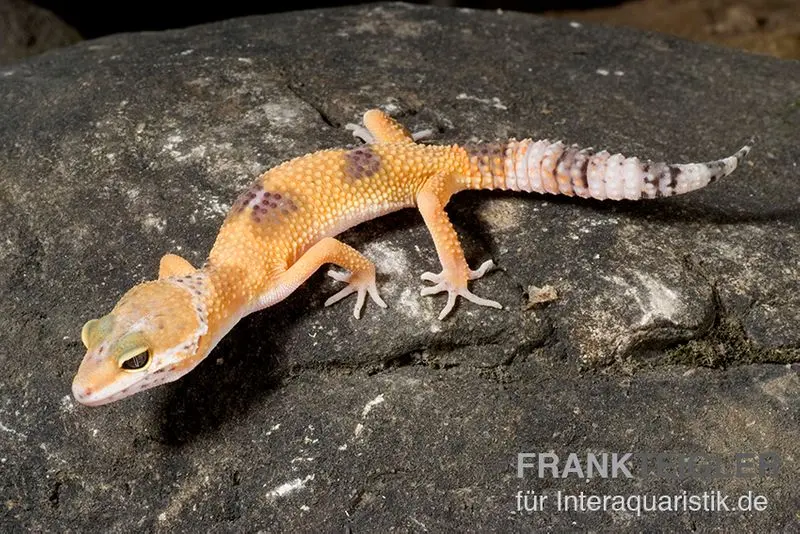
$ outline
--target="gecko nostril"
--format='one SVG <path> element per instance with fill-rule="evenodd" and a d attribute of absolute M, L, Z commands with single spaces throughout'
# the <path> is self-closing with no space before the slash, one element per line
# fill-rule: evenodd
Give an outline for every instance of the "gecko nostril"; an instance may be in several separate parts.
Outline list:
<path fill-rule="evenodd" d="M 92 393 L 92 388 L 83 386 L 76 382 L 73 382 L 72 387 L 72 391 L 73 395 L 77 401 L 82 403 L 88 400 Z"/>

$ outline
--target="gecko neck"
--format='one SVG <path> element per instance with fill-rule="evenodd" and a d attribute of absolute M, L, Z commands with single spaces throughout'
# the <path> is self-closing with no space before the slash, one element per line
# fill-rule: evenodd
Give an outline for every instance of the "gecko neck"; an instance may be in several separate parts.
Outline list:
<path fill-rule="evenodd" d="M 204 276 L 207 287 L 205 302 L 208 318 L 208 331 L 201 341 L 197 351 L 204 358 L 244 315 L 249 302 L 252 297 L 247 290 L 246 275 L 241 267 L 228 264 L 215 264 L 209 263 L 199 270 Z"/>

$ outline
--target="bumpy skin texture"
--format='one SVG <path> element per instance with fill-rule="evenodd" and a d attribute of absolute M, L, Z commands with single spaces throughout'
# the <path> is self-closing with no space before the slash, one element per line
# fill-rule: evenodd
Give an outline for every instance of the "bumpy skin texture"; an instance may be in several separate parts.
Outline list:
<path fill-rule="evenodd" d="M 105 404 L 162 383 L 175 380 L 196 366 L 241 317 L 283 300 L 326 262 L 342 266 L 348 273 L 329 272 L 333 278 L 348 285 L 326 301 L 327 306 L 355 292 L 354 316 L 359 317 L 367 296 L 385 308 L 375 283 L 375 266 L 359 252 L 332 237 L 354 225 L 403 208 L 418 207 L 430 232 L 442 267 L 441 273 L 423 273 L 421 278 L 434 284 L 422 289 L 422 296 L 446 291 L 449 298 L 438 319 L 448 316 L 459 296 L 479 305 L 501 308 L 499 303 L 472 294 L 467 283 L 484 275 L 494 264 L 489 260 L 473 271 L 467 264 L 457 235 L 444 209 L 452 194 L 467 189 L 495 189 L 572 195 L 602 199 L 633 199 L 665 197 L 698 189 L 733 171 L 750 148 L 746 146 L 729 158 L 702 164 L 669 165 L 563 146 L 561 142 L 518 140 L 465 147 L 424 145 L 414 142 L 426 133 L 413 134 L 378 109 L 365 112 L 362 126 L 347 125 L 368 144 L 353 149 L 324 150 L 285 162 L 262 175 L 234 202 L 205 264 L 200 270 L 172 253 L 162 257 L 158 280 L 141 284 L 128 291 L 108 315 L 86 323 L 81 336 L 88 350 L 73 381 L 73 394 L 79 402 L 90 405 Z"/>

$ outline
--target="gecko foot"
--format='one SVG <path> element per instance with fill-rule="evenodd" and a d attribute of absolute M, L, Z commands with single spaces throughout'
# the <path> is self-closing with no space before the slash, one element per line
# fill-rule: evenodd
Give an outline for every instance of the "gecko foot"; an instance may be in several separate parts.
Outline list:
<path fill-rule="evenodd" d="M 357 298 L 353 313 L 356 318 L 360 319 L 362 309 L 364 305 L 366 296 L 368 293 L 372 300 L 382 308 L 386 308 L 387 305 L 380 296 L 376 284 L 374 272 L 362 272 L 355 275 L 352 273 L 341 273 L 330 270 L 327 275 L 340 282 L 348 283 L 347 286 L 327 299 L 324 304 L 327 307 L 339 301 L 353 293 L 357 293 Z"/>
<path fill-rule="evenodd" d="M 361 125 L 352 123 L 345 124 L 345 130 L 352 130 L 352 135 L 365 143 L 374 144 L 376 141 L 375 137 L 370 133 L 368 129 Z"/>
<path fill-rule="evenodd" d="M 445 271 L 438 274 L 426 272 L 421 275 L 422 280 L 433 282 L 435 285 L 422 288 L 420 295 L 425 296 L 447 291 L 448 293 L 448 299 L 446 304 L 438 316 L 439 320 L 444 319 L 452 310 L 458 296 L 465 298 L 471 302 L 480 305 L 502 309 L 502 305 L 498 302 L 480 297 L 470 292 L 466 285 L 466 280 L 462 283 L 454 283 Z M 468 280 L 474 280 L 480 278 L 490 269 L 495 265 L 491 260 L 487 260 L 476 270 L 469 270 L 468 276 Z"/>
<path fill-rule="evenodd" d="M 352 123 L 348 123 L 343 127 L 347 130 L 351 130 L 353 136 L 365 143 L 370 144 L 375 144 L 379 140 L 371 133 L 369 129 L 362 125 Z M 413 141 L 417 141 L 433 137 L 435 132 L 431 129 L 426 129 L 414 132 L 410 134 Z"/>

